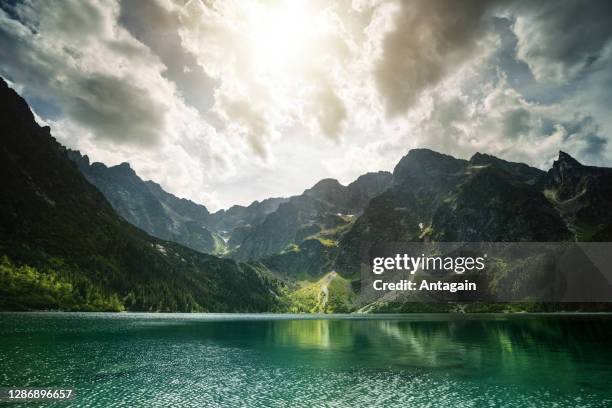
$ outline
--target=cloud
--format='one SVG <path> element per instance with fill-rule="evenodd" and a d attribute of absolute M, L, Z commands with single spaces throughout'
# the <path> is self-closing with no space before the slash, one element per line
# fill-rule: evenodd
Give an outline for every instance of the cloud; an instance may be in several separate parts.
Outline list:
<path fill-rule="evenodd" d="M 204 116 L 212 106 L 214 101 L 213 92 L 219 83 L 206 74 L 193 55 L 185 50 L 181 44 L 181 39 L 178 32 L 182 24 L 179 13 L 173 8 L 171 4 L 153 0 L 144 2 L 136 0 L 121 0 L 120 5 L 120 13 L 118 20 L 135 38 L 151 49 L 166 67 L 162 75 L 172 81 L 176 86 L 179 93 L 188 104 L 196 108 Z"/>
<path fill-rule="evenodd" d="M 604 2 L 582 3 L 566 0 L 557 3 L 504 0 L 459 2 L 452 0 L 415 1 L 341 0 L 242 1 L 123 0 L 99 2 L 67 0 L 62 3 L 26 0 L 0 3 L 0 74 L 12 81 L 60 141 L 110 165 L 128 160 L 141 176 L 155 180 L 169 191 L 204 203 L 213 209 L 273 196 L 299 193 L 323 177 L 335 177 L 347 183 L 366 171 L 389 169 L 412 147 L 429 147 L 466 158 L 478 150 L 545 168 L 560 148 L 591 164 L 610 164 L 612 60 L 610 5 Z"/>
<path fill-rule="evenodd" d="M 269 159 L 270 146 L 289 129 L 301 127 L 315 136 L 321 136 L 337 141 L 342 140 L 349 115 L 344 98 L 346 89 L 354 86 L 357 46 L 347 24 L 359 25 L 367 22 L 345 21 L 339 15 L 346 16 L 346 8 L 351 9 L 350 4 L 344 1 L 342 10 L 337 2 L 305 2 L 271 3 L 251 1 L 205 2 L 191 2 L 188 6 L 175 9 L 181 17 L 182 26 L 179 30 L 183 47 L 193 54 L 206 74 L 218 82 L 212 111 L 222 122 L 218 128 L 228 129 L 245 140 L 257 156 L 265 160 Z"/>
<path fill-rule="evenodd" d="M 156 101 L 147 97 L 148 89 L 138 88 L 118 78 L 106 75 L 93 74 L 87 78 L 83 78 L 72 83 L 71 98 L 63 103 L 65 113 L 78 123 L 90 129 L 96 129 L 96 133 L 117 142 L 121 142 L 128 138 L 131 142 L 143 145 L 158 142 L 161 136 L 159 130 L 165 128 L 164 104 L 160 101 Z"/>
<path fill-rule="evenodd" d="M 273 131 L 270 127 L 270 123 L 263 114 L 255 109 L 254 104 L 244 100 L 236 100 L 226 95 L 218 95 L 216 109 L 227 123 L 227 130 L 230 136 L 236 135 L 245 138 L 257 156 L 265 159 L 268 155 L 266 143 L 264 138 L 271 134 Z"/>
<path fill-rule="evenodd" d="M 410 138 L 416 139 L 416 145 L 429 147 L 464 157 L 468 157 L 477 151 L 498 155 L 504 158 L 528 163 L 543 168 L 547 168 L 560 150 L 564 150 L 587 162 L 601 161 L 608 141 L 601 135 L 599 126 L 592 116 L 581 114 L 562 104 L 538 104 L 527 101 L 514 89 L 508 83 L 507 77 L 503 75 L 483 87 L 483 97 L 471 97 L 459 91 L 434 93 L 428 106 L 423 108 L 420 120 L 415 122 L 409 131 Z"/>
<path fill-rule="evenodd" d="M 236 174 L 235 163 L 244 160 L 246 147 L 232 145 L 203 119 L 200 112 L 186 103 L 176 84 L 167 76 L 168 68 L 151 49 L 136 39 L 119 22 L 120 8 L 116 2 L 65 1 L 59 7 L 56 2 L 31 1 L 0 8 L 0 74 L 10 80 L 33 106 L 34 111 L 51 125 L 53 134 L 67 146 L 79 149 L 93 158 L 111 165 L 124 161 L 129 161 L 141 176 L 160 182 L 170 192 L 216 206 L 221 205 L 216 190 L 219 184 Z"/>
<path fill-rule="evenodd" d="M 343 102 L 334 91 L 328 88 L 322 88 L 316 93 L 313 104 L 318 125 L 320 128 L 322 133 L 332 138 L 339 138 L 343 130 L 343 123 L 347 116 L 347 112 Z"/>
<path fill-rule="evenodd" d="M 400 2 L 391 14 L 391 27 L 384 36 L 382 40 L 379 59 L 374 72 L 377 89 L 384 100 L 387 112 L 390 116 L 402 114 L 416 102 L 423 91 L 438 84 L 448 75 L 452 73 L 477 53 L 483 45 L 487 26 L 485 18 L 488 2 L 476 0 L 467 2 L 461 2 L 449 0 L 435 0 L 433 1 Z"/>
<path fill-rule="evenodd" d="M 157 57 L 149 53 L 148 49 L 121 30 L 115 23 L 118 10 L 111 2 L 107 8 L 85 2 L 69 1 L 56 8 L 49 2 L 29 2 L 14 10 L 20 18 L 14 19 L 0 9 L 0 72 L 13 82 L 24 86 L 26 94 L 57 108 L 66 117 L 85 127 L 97 138 L 111 140 L 117 143 L 129 143 L 147 146 L 157 144 L 165 134 L 165 115 L 168 108 L 166 100 L 173 92 L 172 86 L 165 82 L 158 74 L 163 68 Z"/>
<path fill-rule="evenodd" d="M 548 1 L 532 2 L 515 2 L 510 8 L 510 14 L 515 18 L 513 29 L 518 39 L 517 57 L 528 64 L 536 79 L 563 82 L 585 73 L 601 58 L 604 50 L 612 38 L 612 2 L 600 1 L 586 3 L 576 0 L 562 0 L 553 2 Z"/>
<path fill-rule="evenodd" d="M 512 21 L 511 29 L 516 36 L 516 58 L 527 65 L 535 80 L 523 86 L 534 97 L 542 99 L 551 99 L 563 107 L 567 122 L 573 117 L 582 117 L 589 118 L 588 123 L 579 121 L 587 134 L 582 141 L 587 144 L 578 150 L 584 155 L 599 164 L 609 165 L 611 154 L 607 141 L 612 133 L 612 119 L 609 114 L 612 99 L 608 91 L 612 83 L 612 26 L 609 22 L 612 18 L 612 4 L 608 2 L 582 2 L 571 0 L 563 0 L 558 2 L 515 2 L 509 3 L 503 13 Z"/>
<path fill-rule="evenodd" d="M 528 133 L 530 129 L 531 115 L 530 110 L 520 107 L 522 108 L 517 108 L 507 113 L 503 119 L 502 124 L 502 132 L 503 136 L 511 140 Z"/>

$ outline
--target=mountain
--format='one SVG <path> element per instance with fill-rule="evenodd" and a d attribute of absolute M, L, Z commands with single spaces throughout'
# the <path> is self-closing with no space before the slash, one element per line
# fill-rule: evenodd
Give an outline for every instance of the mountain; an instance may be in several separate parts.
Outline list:
<path fill-rule="evenodd" d="M 335 255 L 335 246 L 327 244 L 326 241 L 315 238 L 310 238 L 305 240 L 299 245 L 293 245 L 279 253 L 262 258 L 259 261 L 267 268 L 275 273 L 279 276 L 289 280 L 306 280 L 318 279 L 333 269 L 333 262 Z"/>
<path fill-rule="evenodd" d="M 211 214 L 205 206 L 183 198 L 179 198 L 167 192 L 157 183 L 141 179 L 127 162 L 110 168 L 101 163 L 90 163 L 88 156 L 73 150 L 67 150 L 69 158 L 74 161 L 85 178 L 100 190 L 118 214 L 132 224 L 142 229 L 155 237 L 179 243 L 200 252 L 219 255 L 224 255 L 228 250 L 236 248 L 241 242 L 251 227 L 262 222 L 267 215 L 277 210 L 280 204 L 287 202 L 288 198 L 271 198 L 261 201 L 255 201 L 248 206 L 235 205 L 227 210 L 220 210 Z"/>
<path fill-rule="evenodd" d="M 414 149 L 402 158 L 393 171 L 393 183 L 389 189 L 372 200 L 351 228 L 341 237 L 335 267 L 347 276 L 358 274 L 360 254 L 377 243 L 409 241 L 560 241 L 579 240 L 591 237 L 597 231 L 605 232 L 612 220 L 608 210 L 612 204 L 610 170 L 583 166 L 563 152 L 548 173 L 521 163 L 513 163 L 485 154 L 477 153 L 469 160 L 458 159 L 426 149 Z"/>
<path fill-rule="evenodd" d="M 88 182 L 68 156 L 68 152 L 51 136 L 49 127 L 39 127 L 25 101 L 0 79 L 0 173 L 2 177 L 0 188 L 0 310 L 31 309 L 177 311 L 275 311 L 279 303 L 278 294 L 282 289 L 280 283 L 266 271 L 255 265 L 244 264 L 203 254 L 174 243 L 154 238 L 129 223 L 119 216 L 98 189 Z M 174 211 L 194 217 L 198 213 L 189 213 L 196 208 L 187 203 L 169 205 Z M 133 181 L 131 169 L 124 165 L 114 169 L 127 179 Z M 134 190 L 142 188 L 141 183 L 135 183 Z M 150 198 L 144 190 L 138 192 Z"/>
<path fill-rule="evenodd" d="M 212 214 L 209 219 L 209 226 L 218 232 L 227 242 L 229 249 L 233 249 L 241 242 L 245 235 L 252 226 L 260 223 L 269 214 L 277 210 L 280 204 L 288 201 L 288 198 L 273 197 L 261 201 L 255 201 L 248 206 L 235 205 L 226 210 L 220 210 Z"/>
<path fill-rule="evenodd" d="M 547 197 L 559 211 L 567 226 L 579 241 L 612 241 L 612 196 L 612 169 L 589 166 L 584 166 L 565 152 L 560 152 L 558 158 L 548 172 L 544 191 Z"/>
<path fill-rule="evenodd" d="M 324 179 L 315 184 L 312 188 L 306 190 L 303 195 L 328 204 L 342 213 L 349 214 L 355 214 L 360 212 L 369 202 L 371 198 L 381 193 L 389 187 L 391 180 L 391 175 L 389 172 L 381 171 L 374 173 L 369 173 L 362 175 L 346 187 L 342 185 L 335 179 Z"/>
<path fill-rule="evenodd" d="M 237 245 L 234 255 L 235 259 L 248 260 L 253 260 L 279 253 L 292 244 L 299 244 L 310 237 L 336 230 L 350 224 L 355 217 L 359 214 L 371 199 L 386 190 L 391 181 L 391 174 L 387 172 L 365 174 L 345 187 L 333 179 L 325 179 L 320 181 L 301 195 L 292 197 L 278 206 L 277 210 L 267 215 L 260 223 L 253 226 L 243 233 L 244 238 Z"/>
<path fill-rule="evenodd" d="M 611 241 L 612 232 L 612 169 L 586 166 L 562 151 L 548 172 L 478 152 L 467 161 L 426 149 L 413 149 L 400 160 L 392 172 L 367 173 L 345 187 L 335 179 L 324 179 L 297 196 L 257 201 L 248 206 L 236 206 L 210 214 L 205 206 L 171 195 L 154 182 L 142 180 L 127 163 L 109 167 L 63 147 L 51 136 L 49 127 L 39 127 L 25 102 L 2 81 L 0 85 L 1 130 L 0 167 L 3 182 L 0 188 L 0 310 L 31 309 L 177 311 L 247 311 L 346 312 L 355 310 L 402 311 L 449 310 L 448 304 L 427 305 L 374 302 L 365 304 L 355 295 L 360 285 L 360 256 L 379 243 L 420 241 L 447 242 L 542 242 Z M 534 256 L 527 265 L 534 274 L 525 274 L 523 267 L 496 263 L 489 276 L 495 284 L 487 290 L 506 290 L 525 295 L 557 278 L 545 256 Z M 214 257 L 203 252 L 216 252 L 248 263 Z M 489 310 L 485 304 L 474 310 Z"/>
<path fill-rule="evenodd" d="M 220 255 L 244 261 L 255 260 L 279 254 L 293 244 L 299 245 L 308 238 L 348 225 L 364 209 L 371 199 L 386 190 L 390 186 L 392 175 L 387 172 L 367 173 L 345 187 L 333 179 L 323 179 L 300 195 L 287 198 L 271 198 L 245 206 L 235 206 L 211 214 L 204 206 L 188 200 L 177 198 L 152 181 L 143 181 L 127 163 L 109 167 L 101 163 L 90 163 L 89 158 L 76 151 L 68 150 L 68 155 L 76 164 L 86 179 L 100 190 L 118 214 L 129 222 L 156 237 L 179 243 L 201 252 Z M 320 254 L 325 258 L 329 258 L 329 254 Z"/>
<path fill-rule="evenodd" d="M 69 158 L 74 161 L 85 178 L 101 191 L 117 213 L 130 223 L 158 238 L 179 243 L 201 252 L 221 255 L 240 260 L 254 260 L 278 254 L 292 244 L 298 245 L 308 238 L 326 231 L 348 225 L 362 211 L 372 198 L 386 190 L 392 180 L 389 172 L 367 173 L 345 187 L 333 179 L 321 180 L 301 195 L 288 198 L 271 198 L 245 206 L 235 206 L 211 214 L 204 206 L 185 199 L 181 199 L 165 191 L 159 184 L 141 179 L 127 162 L 110 168 L 101 163 L 90 163 L 89 158 L 77 151 L 67 150 Z"/>
<path fill-rule="evenodd" d="M 129 222 L 155 237 L 179 243 L 195 250 L 205 253 L 224 253 L 224 241 L 207 228 L 207 221 L 210 215 L 206 207 L 188 200 L 179 198 L 163 190 L 160 185 L 154 182 L 142 180 L 127 162 L 110 168 L 101 163 L 90 163 L 88 156 L 82 156 L 79 151 L 67 150 L 68 157 L 76 163 L 79 169 L 88 181 L 100 190 L 116 212 Z"/>
<path fill-rule="evenodd" d="M 537 184 L 532 184 L 518 172 L 513 172 L 495 162 L 482 166 L 474 166 L 471 159 L 470 164 L 466 170 L 466 177 L 437 207 L 431 219 L 431 238 L 437 241 L 489 241 L 493 242 L 506 241 L 567 241 L 573 238 L 555 206 L 545 196 Z"/>

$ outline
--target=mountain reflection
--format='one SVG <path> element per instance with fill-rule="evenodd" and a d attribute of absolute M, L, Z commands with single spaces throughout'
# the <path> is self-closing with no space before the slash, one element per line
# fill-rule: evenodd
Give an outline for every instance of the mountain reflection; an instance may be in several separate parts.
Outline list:
<path fill-rule="evenodd" d="M 481 376 L 492 370 L 502 374 L 503 378 L 518 382 L 545 381 L 551 370 L 567 373 L 562 379 L 569 384 L 574 382 L 573 373 L 578 360 L 592 360 L 597 353 L 596 360 L 612 361 L 612 352 L 606 344 L 612 333 L 612 326 L 595 319 L 516 317 L 484 320 L 476 318 L 434 318 L 422 320 L 287 320 L 268 322 L 260 340 L 270 347 L 295 348 L 312 357 L 310 363 L 342 366 L 348 361 L 370 368 L 420 369 L 447 372 L 454 370 L 460 372 L 465 376 L 477 375 Z M 324 359 L 317 353 L 326 353 Z"/>

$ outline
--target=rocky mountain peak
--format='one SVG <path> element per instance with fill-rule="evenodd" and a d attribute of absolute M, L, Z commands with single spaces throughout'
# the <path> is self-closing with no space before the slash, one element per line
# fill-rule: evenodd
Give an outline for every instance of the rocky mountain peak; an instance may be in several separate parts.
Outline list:
<path fill-rule="evenodd" d="M 111 168 L 109 169 L 115 173 L 118 173 L 118 175 L 132 177 L 136 176 L 137 177 L 136 173 L 128 162 L 123 162 L 118 165 L 109 167 Z"/>
<path fill-rule="evenodd" d="M 407 182 L 424 182 L 429 183 L 434 179 L 443 179 L 455 174 L 462 172 L 467 168 L 468 162 L 465 160 L 455 158 L 451 156 L 433 151 L 429 149 L 412 149 L 399 162 L 393 170 L 394 184 L 403 184 Z"/>
<path fill-rule="evenodd" d="M 331 178 L 326 178 L 319 181 L 312 187 L 306 191 L 312 192 L 313 193 L 326 191 L 333 190 L 343 189 L 345 187 L 340 184 L 338 180 Z"/>
<path fill-rule="evenodd" d="M 84 155 L 78 150 L 66 149 L 66 153 L 69 159 L 73 161 L 75 163 L 80 167 L 82 166 L 87 167 L 91 165 L 88 155 Z"/>
<path fill-rule="evenodd" d="M 587 168 L 580 163 L 570 155 L 562 151 L 559 151 L 558 159 L 554 161 L 552 168 L 548 171 L 547 180 L 547 185 L 550 187 L 554 186 L 558 189 L 565 190 L 571 185 L 573 190 L 577 189 L 578 180 L 588 173 Z"/>
<path fill-rule="evenodd" d="M 536 168 L 530 166 L 524 163 L 510 162 L 488 154 L 484 154 L 477 152 L 469 160 L 470 165 L 474 167 L 489 166 L 494 167 L 505 172 L 521 181 L 535 183 L 539 182 L 545 174 L 545 172 Z"/>
<path fill-rule="evenodd" d="M 380 190 L 380 186 L 383 186 L 382 190 L 386 189 L 391 183 L 393 177 L 391 173 L 387 171 L 380 171 L 376 172 L 369 172 L 365 174 L 360 176 L 354 181 L 348 185 L 348 189 L 359 187 L 359 188 L 367 190 L 377 189 Z"/>
<path fill-rule="evenodd" d="M 338 197 L 343 194 L 346 189 L 346 187 L 340 184 L 338 180 L 330 178 L 326 178 L 319 181 L 312 187 L 304 192 L 304 195 L 320 200 L 325 201 L 334 201 Z"/>
<path fill-rule="evenodd" d="M 366 185 L 376 183 L 388 181 L 392 178 L 392 174 L 387 171 L 380 171 L 376 172 L 369 172 L 360 176 L 353 182 L 348 186 L 356 184 Z"/>
<path fill-rule="evenodd" d="M 561 170 L 565 169 L 576 168 L 580 168 L 584 166 L 570 155 L 567 152 L 559 151 L 558 159 L 553 162 L 553 168 L 557 168 Z"/>
<path fill-rule="evenodd" d="M 603 230 L 607 224 L 612 224 L 612 216 L 609 210 L 612 200 L 612 169 L 608 168 L 583 165 L 567 153 L 560 151 L 558 159 L 554 161 L 552 168 L 548 172 L 546 178 L 546 187 L 558 205 L 567 221 L 581 227 L 578 238 L 582 240 L 591 238 L 585 231 L 595 234 L 599 230 Z M 589 228 L 583 228 L 586 224 Z"/>

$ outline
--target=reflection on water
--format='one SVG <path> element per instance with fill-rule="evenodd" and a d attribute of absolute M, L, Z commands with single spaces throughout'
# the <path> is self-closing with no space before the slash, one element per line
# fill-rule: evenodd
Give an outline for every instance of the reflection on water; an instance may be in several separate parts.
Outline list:
<path fill-rule="evenodd" d="M 268 343 L 277 344 L 281 346 L 312 347 L 328 349 L 332 346 L 330 339 L 329 320 L 286 320 L 284 321 L 278 321 L 274 324 L 268 325 L 268 331 L 266 334 L 266 339 Z M 338 337 L 337 328 L 332 329 L 335 331 L 334 335 Z"/>
<path fill-rule="evenodd" d="M 356 356 L 359 365 L 369 367 L 434 369 L 446 373 L 453 371 L 467 377 L 478 377 L 491 373 L 489 381 L 510 382 L 529 384 L 534 380 L 539 384 L 547 382 L 565 387 L 589 383 L 591 387 L 604 386 L 612 377 L 587 374 L 590 379 L 586 382 L 581 379 L 587 369 L 594 374 L 601 369 L 606 376 L 612 374 L 612 369 L 607 368 L 612 362 L 612 348 L 608 346 L 612 335 L 612 322 L 610 318 L 549 317 L 502 317 L 485 319 L 479 318 L 450 318 L 446 317 L 420 321 L 388 320 L 367 320 L 363 321 L 341 320 L 297 320 L 270 322 L 260 342 L 272 348 L 281 346 L 307 350 L 312 349 L 310 354 L 317 355 L 313 350 L 333 350 L 335 363 L 355 363 Z M 328 362 L 311 360 L 312 364 Z M 558 376 L 550 373 L 564 373 Z"/>
<path fill-rule="evenodd" d="M 349 405 L 360 404 L 456 406 L 480 406 L 484 404 L 519 406 L 557 403 L 561 406 L 604 406 L 612 403 L 612 393 L 608 385 L 612 375 L 612 316 L 472 316 L 418 315 L 399 317 L 328 320 L 268 319 L 257 316 L 211 318 L 191 315 L 0 314 L 0 386 L 74 386 L 78 389 L 76 403 L 81 405 L 119 402 L 126 405 L 141 404 L 163 406 L 167 404 L 239 406 L 281 406 L 301 401 L 307 405 Z"/>

